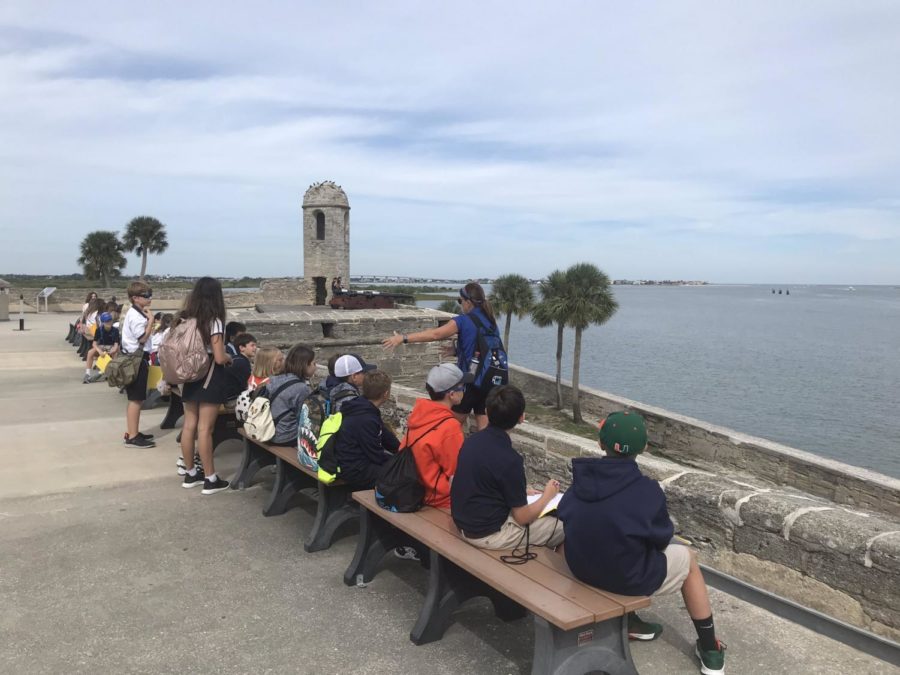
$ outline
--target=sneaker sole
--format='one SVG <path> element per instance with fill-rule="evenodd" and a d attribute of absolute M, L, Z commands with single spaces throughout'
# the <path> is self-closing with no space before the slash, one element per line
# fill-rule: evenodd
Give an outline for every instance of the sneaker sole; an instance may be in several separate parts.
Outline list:
<path fill-rule="evenodd" d="M 212 495 L 225 490 L 229 489 L 230 485 L 226 485 L 226 486 L 214 488 L 204 488 L 200 494 L 207 495 Z"/>
<path fill-rule="evenodd" d="M 629 632 L 628 635 L 629 640 L 642 641 L 651 641 L 656 639 L 662 633 L 648 633 L 650 634 L 633 633 Z"/>
<path fill-rule="evenodd" d="M 724 675 L 725 671 L 724 666 L 720 669 L 713 669 L 708 667 L 704 664 L 700 654 L 699 648 L 695 646 L 695 653 L 700 663 L 700 672 L 704 675 Z"/>
<path fill-rule="evenodd" d="M 203 485 L 203 481 L 196 481 L 198 482 L 188 483 L 182 483 L 182 487 L 188 489 Z"/>

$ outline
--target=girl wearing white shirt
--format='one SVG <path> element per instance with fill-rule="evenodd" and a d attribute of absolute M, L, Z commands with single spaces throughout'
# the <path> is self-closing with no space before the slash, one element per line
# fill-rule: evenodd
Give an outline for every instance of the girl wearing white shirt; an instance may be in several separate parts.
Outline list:
<path fill-rule="evenodd" d="M 182 321 L 192 318 L 196 320 L 197 326 L 211 359 L 210 372 L 197 381 L 183 384 L 182 399 L 184 406 L 184 425 L 181 437 L 181 444 L 185 473 L 182 486 L 186 488 L 202 485 L 204 495 L 214 494 L 228 488 L 229 483 L 216 475 L 214 467 L 212 433 L 217 419 L 219 407 L 225 400 L 225 392 L 229 381 L 224 368 L 231 363 L 231 357 L 226 353 L 223 336 L 226 313 L 220 281 L 210 277 L 203 277 L 197 281 L 182 310 L 172 327 L 176 327 Z M 202 467 L 194 465 L 194 436 Z"/>

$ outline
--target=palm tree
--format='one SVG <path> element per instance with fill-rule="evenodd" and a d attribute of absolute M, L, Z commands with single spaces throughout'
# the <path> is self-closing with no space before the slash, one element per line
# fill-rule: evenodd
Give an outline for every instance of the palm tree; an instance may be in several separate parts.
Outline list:
<path fill-rule="evenodd" d="M 78 264 L 82 266 L 85 276 L 92 280 L 101 280 L 104 288 L 110 288 L 110 277 L 118 277 L 127 263 L 126 259 L 122 253 L 123 246 L 115 232 L 109 231 L 95 231 L 88 234 L 82 241 L 80 245 L 81 256 L 77 260 Z"/>
<path fill-rule="evenodd" d="M 148 253 L 158 254 L 163 252 L 168 248 L 168 244 L 165 227 L 162 223 L 153 217 L 141 216 L 133 219 L 129 222 L 122 240 L 125 250 L 133 252 L 142 257 L 140 280 L 144 279 L 146 270 Z"/>
<path fill-rule="evenodd" d="M 456 300 L 447 299 L 442 301 L 437 308 L 440 311 L 449 313 L 454 314 L 460 314 L 460 308 Z"/>
<path fill-rule="evenodd" d="M 556 270 L 540 283 L 539 290 L 542 299 L 533 309 L 531 314 L 533 323 L 540 327 L 557 326 L 556 373 L 556 408 L 561 410 L 563 401 L 562 397 L 561 376 L 564 330 L 568 314 L 565 304 L 567 296 L 568 298 L 566 273 L 560 270 Z"/>
<path fill-rule="evenodd" d="M 567 315 L 566 323 L 575 329 L 575 340 L 573 362 L 572 391 L 573 418 L 576 423 L 582 422 L 579 392 L 579 377 L 582 331 L 592 325 L 601 325 L 607 322 L 618 309 L 618 305 L 610 289 L 610 281 L 607 275 L 591 263 L 578 263 L 569 268 L 566 272 L 568 290 L 566 304 Z"/>
<path fill-rule="evenodd" d="M 534 305 L 534 294 L 529 280 L 519 274 L 508 274 L 499 277 L 494 280 L 489 298 L 491 304 L 495 311 L 506 314 L 503 342 L 508 354 L 509 352 L 509 337 L 512 315 L 514 314 L 520 319 L 524 318 L 531 310 Z"/>

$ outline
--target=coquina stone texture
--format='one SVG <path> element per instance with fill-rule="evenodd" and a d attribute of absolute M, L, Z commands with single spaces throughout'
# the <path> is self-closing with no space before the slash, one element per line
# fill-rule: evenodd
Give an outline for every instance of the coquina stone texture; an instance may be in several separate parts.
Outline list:
<path fill-rule="evenodd" d="M 838 504 L 866 509 L 900 517 L 900 480 L 831 460 L 803 451 L 591 388 L 580 387 L 581 412 L 588 418 L 602 419 L 611 412 L 626 409 L 637 411 L 647 420 L 649 441 L 654 453 L 698 468 L 722 468 L 745 473 L 773 484 L 797 489 Z M 552 405 L 556 402 L 555 381 L 551 376 L 516 366 L 511 366 L 511 381 L 521 388 L 530 401 Z M 571 407 L 571 387 L 569 382 L 563 382 L 563 407 Z"/>

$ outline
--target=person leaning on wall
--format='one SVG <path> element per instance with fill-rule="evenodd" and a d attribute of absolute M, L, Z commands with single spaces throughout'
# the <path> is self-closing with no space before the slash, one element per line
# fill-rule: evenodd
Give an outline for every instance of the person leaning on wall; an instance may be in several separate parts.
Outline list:
<path fill-rule="evenodd" d="M 460 289 L 458 300 L 463 312 L 438 328 L 407 334 L 396 334 L 383 340 L 382 345 L 385 350 L 392 351 L 401 344 L 425 343 L 449 339 L 457 335 L 455 351 L 458 368 L 464 373 L 468 373 L 475 355 L 479 329 L 471 316 L 477 317 L 481 324 L 493 327 L 496 331 L 496 321 L 490 304 L 481 285 L 475 282 L 470 282 Z M 478 431 L 484 429 L 488 423 L 485 406 L 486 390 L 473 383 L 467 384 L 463 400 L 452 408 L 454 415 L 463 424 L 470 413 L 474 414 Z"/>

